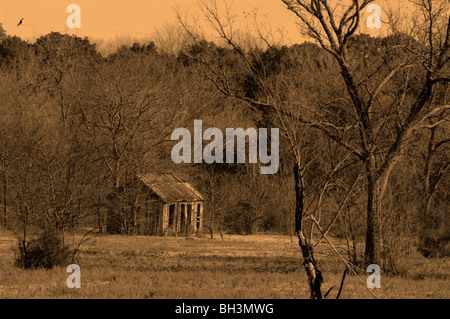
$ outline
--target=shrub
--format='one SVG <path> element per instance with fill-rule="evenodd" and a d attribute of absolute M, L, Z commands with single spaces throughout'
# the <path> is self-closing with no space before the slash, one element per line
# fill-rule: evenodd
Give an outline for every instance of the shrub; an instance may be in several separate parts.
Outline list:
<path fill-rule="evenodd" d="M 450 255 L 450 247 L 449 249 L 450 237 L 447 231 L 446 233 L 429 230 L 423 232 L 420 237 L 421 237 L 419 242 L 418 249 L 421 254 L 425 257 L 429 258 L 430 257 L 445 257 Z"/>
<path fill-rule="evenodd" d="M 47 230 L 41 233 L 39 237 L 28 242 L 19 242 L 18 248 L 16 252 L 16 266 L 26 269 L 32 269 L 39 268 L 50 269 L 56 266 L 66 266 L 71 263 L 72 251 L 68 246 L 64 245 L 61 236 L 56 232 Z"/>

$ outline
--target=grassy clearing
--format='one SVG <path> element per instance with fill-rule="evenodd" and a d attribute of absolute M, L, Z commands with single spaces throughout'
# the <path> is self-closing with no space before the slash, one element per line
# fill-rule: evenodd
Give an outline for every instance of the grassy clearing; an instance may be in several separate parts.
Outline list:
<path fill-rule="evenodd" d="M 81 268 L 81 289 L 69 289 L 66 285 L 66 280 L 69 275 L 65 268 L 59 267 L 48 271 L 42 270 L 23 270 L 13 267 L 14 255 L 11 248 L 16 244 L 10 234 L 0 231 L 0 298 L 195 298 L 243 298 L 269 299 L 284 298 L 308 298 L 308 288 L 304 271 L 300 263 L 300 252 L 295 239 L 285 236 L 226 236 L 223 240 L 202 238 L 190 239 L 182 238 L 105 236 L 93 239 L 83 245 L 78 262 Z M 374 293 L 380 298 L 450 298 L 450 264 L 441 259 L 431 260 L 416 255 L 405 261 L 404 277 L 382 276 L 382 289 L 374 289 Z M 317 257 L 326 281 L 324 285 L 325 289 L 339 284 L 344 267 L 324 244 L 318 248 Z M 354 276 L 348 276 L 342 294 L 342 298 L 372 298 L 368 292 Z M 337 287 L 330 295 L 334 298 Z M 364 281 L 368 276 L 363 274 Z"/>

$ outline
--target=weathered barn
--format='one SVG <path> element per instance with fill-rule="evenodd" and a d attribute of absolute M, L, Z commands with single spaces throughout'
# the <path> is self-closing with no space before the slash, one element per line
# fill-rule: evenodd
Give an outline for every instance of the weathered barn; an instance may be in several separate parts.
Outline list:
<path fill-rule="evenodd" d="M 179 235 L 187 235 L 202 232 L 203 224 L 204 198 L 191 184 L 171 174 L 163 174 L 148 173 L 137 176 L 142 183 L 142 186 L 148 190 L 145 193 L 145 197 L 139 200 L 140 211 L 157 211 L 156 228 L 152 233 L 168 235 L 172 234 Z"/>

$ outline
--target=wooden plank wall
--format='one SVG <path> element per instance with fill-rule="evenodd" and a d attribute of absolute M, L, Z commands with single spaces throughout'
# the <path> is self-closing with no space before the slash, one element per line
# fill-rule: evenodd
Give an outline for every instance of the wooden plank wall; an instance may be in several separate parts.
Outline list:
<path fill-rule="evenodd" d="M 173 226 L 172 230 L 177 234 L 185 234 L 187 229 L 189 235 L 190 234 L 200 232 L 201 232 L 203 228 L 203 223 L 204 211 L 203 202 L 179 202 L 171 204 L 164 204 L 162 211 L 163 214 L 162 219 L 162 231 L 164 235 L 168 235 L 169 225 L 169 217 L 170 205 L 175 205 L 174 213 Z M 190 220 L 187 220 L 188 210 L 188 204 L 191 208 L 191 213 Z M 185 226 L 181 230 L 181 221 L 183 217 L 186 222 Z M 197 227 L 197 221 L 199 215 L 200 219 L 199 227 Z M 181 205 L 184 204 L 184 207 Z"/>

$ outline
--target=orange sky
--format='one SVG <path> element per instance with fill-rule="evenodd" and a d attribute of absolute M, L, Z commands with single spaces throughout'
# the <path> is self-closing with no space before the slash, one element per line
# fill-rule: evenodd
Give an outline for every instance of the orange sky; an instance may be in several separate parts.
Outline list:
<path fill-rule="evenodd" d="M 8 34 L 17 35 L 24 39 L 32 41 L 38 37 L 53 31 L 72 33 L 82 36 L 88 36 L 94 39 L 102 38 L 107 40 L 126 35 L 136 38 L 148 37 L 153 33 L 154 29 L 168 23 L 176 23 L 174 7 L 179 6 L 183 12 L 189 11 L 192 15 L 200 15 L 197 5 L 197 0 L 54 0 L 0 0 L 0 21 Z M 280 0 L 234 0 L 233 9 L 235 13 L 242 17 L 242 11 L 250 12 L 254 7 L 259 8 L 259 17 L 269 20 L 273 28 L 282 27 L 286 35 L 287 43 L 301 42 L 302 38 L 296 28 L 295 19 L 286 9 Z M 66 19 L 71 14 L 66 12 L 67 5 L 72 4 L 78 4 L 81 8 L 81 29 L 68 29 L 66 25 Z M 21 17 L 25 18 L 23 25 L 17 28 L 17 24 Z"/>

